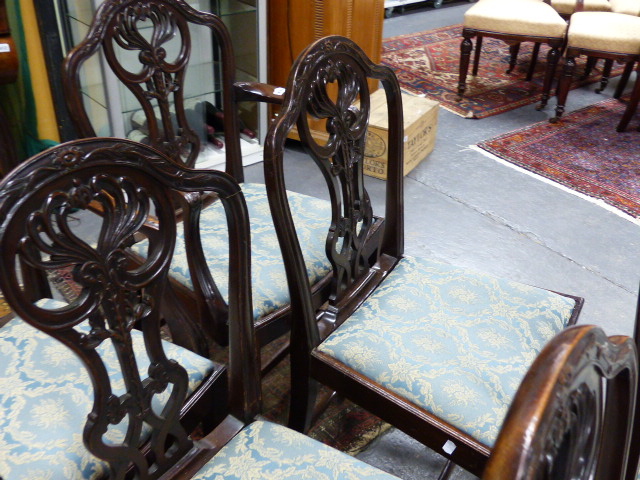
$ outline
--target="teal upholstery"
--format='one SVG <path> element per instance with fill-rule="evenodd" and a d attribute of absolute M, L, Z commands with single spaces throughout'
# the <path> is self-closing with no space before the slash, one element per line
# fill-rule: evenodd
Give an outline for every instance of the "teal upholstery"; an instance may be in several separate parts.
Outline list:
<path fill-rule="evenodd" d="M 268 203 L 265 185 L 246 183 L 241 186 L 246 200 L 250 216 L 254 318 L 259 318 L 289 303 L 289 294 L 283 262 Z M 314 284 L 330 272 L 331 267 L 325 252 L 325 244 L 331 219 L 331 202 L 293 192 L 288 192 L 288 198 L 298 236 L 306 263 L 310 284 Z M 207 264 L 223 298 L 227 298 L 228 284 L 228 251 L 226 219 L 221 204 L 217 202 L 203 210 L 200 221 L 200 230 L 205 258 L 212 260 Z M 193 285 L 189 274 L 183 232 L 180 227 L 170 275 L 192 290 Z M 136 244 L 133 250 L 141 256 L 146 256 L 147 241 Z"/>
<path fill-rule="evenodd" d="M 429 260 L 406 257 L 402 259 L 384 282 L 360 308 L 319 346 L 318 350 L 334 358 L 489 446 L 493 445 L 512 399 L 528 368 L 547 341 L 567 325 L 574 307 L 574 300 L 548 291 Z"/>
<path fill-rule="evenodd" d="M 321 480 L 337 479 L 352 480 L 360 479 L 375 480 L 392 480 L 397 478 L 299 433 L 279 425 L 263 421 L 256 421 L 247 427 L 230 442 L 204 467 L 194 476 L 192 480 L 298 480 L 302 479 Z"/>
<path fill-rule="evenodd" d="M 106 464 L 91 455 L 83 446 L 82 431 L 93 402 L 93 389 L 86 370 L 78 358 L 64 345 L 17 318 L 0 329 L 0 477 L 6 480 L 71 479 L 93 479 L 103 477 L 107 471 Z M 189 376 L 189 392 L 193 391 L 215 368 L 212 362 L 176 345 L 162 342 L 167 356 L 176 360 L 184 366 Z M 124 383 L 119 369 L 108 368 L 119 364 L 110 342 L 104 342 L 97 348 L 107 365 L 114 393 L 124 394 Z M 121 441 L 126 425 L 120 424 L 107 431 L 107 441 Z M 145 352 L 144 341 L 140 332 L 133 330 L 132 335 L 135 352 Z M 146 379 L 149 362 L 146 355 L 139 355 L 138 362 L 140 375 Z M 154 410 L 160 411 L 163 395 L 158 395 L 154 400 Z M 63 304 L 51 300 L 41 306 L 45 308 L 56 308 Z"/>

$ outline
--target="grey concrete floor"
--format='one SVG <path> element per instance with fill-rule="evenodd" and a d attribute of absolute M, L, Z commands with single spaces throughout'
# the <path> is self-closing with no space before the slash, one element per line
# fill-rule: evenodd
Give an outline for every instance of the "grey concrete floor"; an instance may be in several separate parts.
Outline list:
<path fill-rule="evenodd" d="M 547 119 L 552 115 L 556 100 L 552 99 L 545 111 L 536 111 L 532 105 L 481 120 L 464 119 L 443 109 L 439 113 L 439 123 L 435 150 L 405 179 L 406 229 L 406 253 L 417 256 L 427 254 L 453 264 L 470 267 L 522 282 L 584 297 L 585 304 L 579 323 L 601 325 L 608 334 L 632 334 L 639 277 L 640 253 L 640 224 L 540 179 L 487 157 L 468 147 L 491 137 Z M 435 478 L 443 463 L 443 458 L 394 429 L 373 442 L 360 458 L 404 479 Z M 456 1 L 436 10 L 429 7 L 411 8 L 386 20 L 383 34 L 387 37 L 461 23 L 465 12 L 471 5 L 465 1 Z M 292 148 L 288 160 L 292 172 L 287 187 L 293 190 L 322 195 L 320 182 L 309 175 L 296 159 L 301 155 Z M 567 104 L 567 112 L 611 96 L 615 86 L 614 79 L 607 90 L 598 96 L 593 86 L 571 91 Z M 370 179 L 369 186 L 374 194 L 384 189 L 384 181 Z M 259 179 L 261 166 L 248 167 L 248 181 Z M 474 478 L 459 468 L 452 478 Z"/>

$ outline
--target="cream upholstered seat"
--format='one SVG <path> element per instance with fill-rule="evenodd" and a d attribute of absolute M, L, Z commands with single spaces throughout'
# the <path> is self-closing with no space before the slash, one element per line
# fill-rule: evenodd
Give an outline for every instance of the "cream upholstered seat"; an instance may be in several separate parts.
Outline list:
<path fill-rule="evenodd" d="M 569 16 L 576 12 L 578 1 L 576 0 L 551 0 L 551 6 L 560 14 L 564 16 Z M 597 11 L 606 12 L 612 10 L 612 3 L 608 0 L 584 0 L 582 11 Z"/>
<path fill-rule="evenodd" d="M 556 123 L 564 112 L 566 100 L 575 68 L 575 58 L 583 54 L 593 57 L 619 61 L 628 65 L 640 59 L 640 17 L 610 12 L 579 12 L 572 15 L 568 30 L 565 68 L 558 87 L 556 115 L 551 121 Z M 632 113 L 628 109 L 618 127 L 618 131 L 624 131 Z M 634 94 L 629 105 L 637 104 L 637 89 L 634 89 Z"/>
<path fill-rule="evenodd" d="M 483 0 L 473 6 L 465 13 L 463 27 L 461 49 L 458 95 L 461 99 L 466 89 L 466 80 L 470 55 L 473 48 L 471 38 L 477 37 L 473 71 L 473 75 L 477 75 L 479 59 L 483 37 L 497 38 L 505 41 L 512 46 L 512 57 L 508 73 L 514 68 L 518 45 L 522 42 L 531 41 L 536 43 L 536 56 L 539 43 L 548 43 L 551 48 L 548 55 L 548 62 L 543 87 L 541 106 L 545 105 L 549 96 L 551 85 L 564 40 L 567 27 L 566 23 L 560 15 L 549 5 L 539 0 Z M 531 78 L 534 70 L 530 69 L 527 79 Z"/>
<path fill-rule="evenodd" d="M 611 0 L 610 3 L 612 12 L 630 15 L 636 16 L 640 16 L 640 0 Z"/>

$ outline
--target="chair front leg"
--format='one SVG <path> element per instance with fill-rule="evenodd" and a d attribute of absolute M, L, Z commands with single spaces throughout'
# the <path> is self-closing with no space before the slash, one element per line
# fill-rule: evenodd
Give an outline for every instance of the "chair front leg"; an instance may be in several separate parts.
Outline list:
<path fill-rule="evenodd" d="M 543 109 L 547 104 L 549 97 L 558 62 L 560 55 L 560 48 L 563 44 L 554 42 L 555 43 L 550 43 L 551 48 L 547 56 L 547 65 L 543 86 L 542 96 L 540 104 L 537 108 L 539 110 Z"/>
<path fill-rule="evenodd" d="M 619 132 L 623 132 L 627 127 L 634 113 L 636 112 L 640 98 L 640 62 L 636 72 L 637 76 L 631 95 L 629 102 L 618 125 L 616 130 Z"/>
<path fill-rule="evenodd" d="M 557 97 L 556 116 L 550 119 L 551 123 L 556 123 L 562 115 L 565 109 L 565 105 L 568 94 L 570 88 L 575 67 L 575 58 L 571 52 L 567 52 L 566 62 L 563 70 L 563 74 L 560 79 L 557 91 Z"/>
<path fill-rule="evenodd" d="M 466 89 L 466 80 L 472 48 L 472 43 L 471 39 L 474 34 L 463 29 L 463 39 L 461 43 L 460 52 L 459 83 L 458 81 L 458 96 L 457 101 L 461 100 Z"/>
<path fill-rule="evenodd" d="M 611 72 L 613 64 L 613 59 L 606 59 L 604 65 L 602 76 L 601 75 L 600 87 L 595 90 L 595 93 L 601 93 L 605 89 L 608 84 L 609 79 Z"/>
<path fill-rule="evenodd" d="M 622 95 L 627 84 L 630 76 L 632 72 L 635 61 L 631 60 L 626 63 L 624 69 L 613 96 L 614 98 L 619 99 Z"/>

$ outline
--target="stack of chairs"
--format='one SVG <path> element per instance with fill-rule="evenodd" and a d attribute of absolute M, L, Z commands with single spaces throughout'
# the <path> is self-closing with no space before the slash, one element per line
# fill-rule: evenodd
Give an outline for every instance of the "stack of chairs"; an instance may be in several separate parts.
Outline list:
<path fill-rule="evenodd" d="M 62 144 L 35 156 L 9 173 L 0 184 L 0 287 L 16 317 L 0 330 L 0 419 L 0 477 L 9 480 L 47 475 L 53 478 L 396 478 L 304 436 L 322 403 L 315 400 L 319 381 L 449 458 L 443 477 L 454 463 L 484 478 L 523 478 L 502 468 L 520 453 L 538 455 L 522 468 L 562 471 L 587 450 L 565 448 L 564 437 L 592 443 L 595 472 L 613 471 L 621 478 L 625 471 L 637 383 L 637 350 L 629 338 L 607 337 L 596 327 L 575 327 L 583 299 L 403 254 L 402 104 L 397 78 L 388 68 L 373 64 L 356 44 L 343 37 L 326 37 L 308 46 L 292 67 L 278 120 L 271 125 L 265 141 L 265 196 L 280 252 L 268 261 L 280 264 L 287 278 L 281 330 L 290 330 L 291 389 L 289 427 L 262 420 L 260 348 L 273 338 L 263 332 L 256 311 L 256 271 L 265 259 L 257 256 L 249 193 L 234 171 L 194 170 L 175 152 L 122 139 L 86 138 Z M 309 279 L 309 259 L 296 210 L 297 200 L 286 189 L 284 162 L 285 141 L 294 126 L 328 188 L 327 220 L 317 239 L 329 268 L 317 285 Z M 389 173 L 386 186 L 385 217 L 376 216 L 363 179 L 364 146 L 369 115 L 371 78 L 382 82 L 389 108 Z M 74 299 L 57 301 L 47 279 L 59 268 L 69 269 L 81 293 Z M 203 331 L 209 341 L 228 346 L 228 362 L 213 362 L 197 336 Z M 308 116 L 326 120 L 328 140 L 320 144 L 309 132 Z M 171 14 L 194 18 L 180 0 L 151 2 L 150 7 L 163 3 Z M 178 278 L 191 278 L 190 290 L 199 307 L 189 309 Z M 128 5 L 127 14 L 142 14 L 129 1 L 108 3 L 96 17 L 99 23 L 116 4 Z M 216 254 L 206 249 L 212 233 L 228 239 Z M 600 415 L 572 418 L 575 408 L 595 405 Z M 618 439 L 621 458 L 607 454 L 612 439 Z M 269 86 L 253 86 L 251 96 L 268 96 Z M 614 427 L 604 435 L 596 427 L 604 420 Z M 550 428 L 558 434 L 550 444 L 542 442 Z M 337 94 L 327 94 L 327 86 L 338 84 Z M 216 217 L 204 217 L 211 208 L 219 209 Z M 81 229 L 77 219 L 94 228 Z"/>

